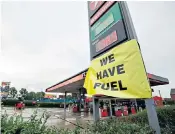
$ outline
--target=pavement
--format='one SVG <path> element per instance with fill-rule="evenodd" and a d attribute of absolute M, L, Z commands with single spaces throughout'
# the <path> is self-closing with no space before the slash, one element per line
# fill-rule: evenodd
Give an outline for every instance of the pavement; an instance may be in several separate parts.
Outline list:
<path fill-rule="evenodd" d="M 66 116 L 64 113 L 64 109 L 62 108 L 25 108 L 22 112 L 20 111 L 16 111 L 15 112 L 14 107 L 5 107 L 1 109 L 1 113 L 4 113 L 6 111 L 8 114 L 9 115 L 13 116 L 15 114 L 22 114 L 22 115 L 26 121 L 27 120 L 30 119 L 31 116 L 36 109 L 37 111 L 37 113 L 40 117 L 45 110 L 48 114 L 49 112 L 50 117 L 47 121 L 46 125 L 49 126 L 54 126 L 58 128 L 76 128 L 74 127 L 78 126 L 83 128 L 87 126 L 87 124 L 92 122 L 92 114 L 90 113 L 80 112 L 82 113 L 72 113 L 72 111 L 68 110 L 66 110 Z"/>

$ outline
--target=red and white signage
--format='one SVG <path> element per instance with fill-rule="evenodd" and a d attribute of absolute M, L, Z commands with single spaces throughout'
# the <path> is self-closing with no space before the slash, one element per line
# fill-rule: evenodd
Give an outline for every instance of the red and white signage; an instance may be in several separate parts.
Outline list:
<path fill-rule="evenodd" d="M 81 74 L 68 80 L 54 86 L 46 90 L 48 91 L 45 92 L 51 91 L 56 89 L 67 85 L 80 80 L 84 78 L 83 75 L 84 74 Z"/>
<path fill-rule="evenodd" d="M 114 2 L 115 4 L 115 1 L 109 1 L 105 3 L 99 10 L 90 20 L 90 25 L 94 24 L 101 16 L 102 14 L 106 12 L 109 8 L 110 7 L 111 7 Z M 93 10 L 93 7 L 92 8 Z"/>
<path fill-rule="evenodd" d="M 116 31 L 113 32 L 109 35 L 103 39 L 99 41 L 96 45 L 96 52 L 98 52 L 103 49 L 105 48 L 113 43 L 118 40 Z"/>
<path fill-rule="evenodd" d="M 96 10 L 103 2 L 104 1 L 90 1 L 89 5 L 89 9 L 92 11 Z"/>

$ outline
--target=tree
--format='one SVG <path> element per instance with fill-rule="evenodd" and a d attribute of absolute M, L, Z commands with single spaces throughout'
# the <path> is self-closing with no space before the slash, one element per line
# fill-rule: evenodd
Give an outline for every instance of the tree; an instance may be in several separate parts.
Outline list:
<path fill-rule="evenodd" d="M 31 92 L 27 93 L 27 94 L 25 98 L 27 100 L 35 100 L 36 98 L 36 93 L 34 92 Z"/>
<path fill-rule="evenodd" d="M 28 92 L 25 88 L 21 88 L 21 90 L 19 91 L 23 98 L 24 97 L 25 98 L 26 97 Z"/>
<path fill-rule="evenodd" d="M 39 98 L 39 100 L 45 96 L 45 93 L 43 92 L 38 92 L 37 91 L 36 96 L 37 101 Z"/>
<path fill-rule="evenodd" d="M 14 98 L 17 93 L 17 91 L 15 87 L 11 87 L 9 91 L 9 94 Z"/>
<path fill-rule="evenodd" d="M 39 100 L 43 98 L 44 98 L 45 94 L 44 92 L 36 92 L 38 93 L 33 92 L 29 92 L 29 94 L 28 92 L 25 98 L 27 100 Z"/>
<path fill-rule="evenodd" d="M 8 94 L 10 90 L 10 86 L 6 86 L 1 88 L 2 92 L 8 92 Z"/>

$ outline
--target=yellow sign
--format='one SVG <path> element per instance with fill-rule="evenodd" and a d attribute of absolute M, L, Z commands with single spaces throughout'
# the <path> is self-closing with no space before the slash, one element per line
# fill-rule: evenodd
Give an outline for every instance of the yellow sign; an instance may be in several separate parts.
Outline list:
<path fill-rule="evenodd" d="M 56 95 L 50 94 L 45 94 L 44 98 L 56 98 Z"/>
<path fill-rule="evenodd" d="M 150 87 L 144 66 L 144 65 L 140 51 L 139 46 L 136 40 L 131 40 L 118 46 L 114 48 L 108 52 L 97 58 L 91 61 L 91 64 L 87 73 L 85 80 L 84 86 L 87 90 L 88 95 L 102 94 L 104 95 L 121 98 L 151 98 L 152 94 L 152 91 Z"/>

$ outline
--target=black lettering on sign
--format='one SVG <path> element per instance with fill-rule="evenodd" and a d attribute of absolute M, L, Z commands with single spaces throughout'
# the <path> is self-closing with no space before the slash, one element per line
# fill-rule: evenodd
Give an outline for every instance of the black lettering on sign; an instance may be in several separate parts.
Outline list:
<path fill-rule="evenodd" d="M 100 59 L 101 66 L 108 64 L 107 63 L 107 57 L 103 58 L 101 61 Z"/>
<path fill-rule="evenodd" d="M 122 64 L 120 65 L 118 65 L 117 68 L 117 72 L 118 74 L 122 74 L 125 73 L 123 66 L 125 65 Z"/>
<path fill-rule="evenodd" d="M 125 73 L 124 66 L 122 63 L 121 65 L 119 65 L 115 67 L 109 68 L 102 71 L 96 73 L 97 79 L 97 80 L 105 78 L 112 76 L 116 75 L 115 74 L 115 73 L 119 75 Z"/>
<path fill-rule="evenodd" d="M 112 54 L 106 57 L 101 59 L 100 62 L 101 66 L 103 66 L 107 64 L 108 63 L 114 62 L 115 61 L 114 54 Z"/>
<path fill-rule="evenodd" d="M 109 64 L 110 63 L 115 61 L 114 56 L 114 54 L 112 54 L 108 56 L 109 60 Z"/>
<path fill-rule="evenodd" d="M 107 74 L 107 70 L 104 70 L 103 73 L 103 78 L 108 77 L 109 77 L 108 72 Z"/>
<path fill-rule="evenodd" d="M 117 83 L 118 82 L 114 81 L 112 82 L 111 83 L 111 90 L 113 91 L 117 91 L 118 90 L 117 87 Z"/>
<path fill-rule="evenodd" d="M 115 67 L 113 67 L 111 68 L 113 69 L 109 68 L 108 69 L 110 76 L 114 76 L 115 71 Z"/>
<path fill-rule="evenodd" d="M 102 75 L 101 71 L 99 72 L 97 72 L 97 80 L 102 79 Z"/>
<path fill-rule="evenodd" d="M 101 87 L 101 88 L 105 90 L 109 90 L 110 87 L 110 83 L 105 83 L 107 84 L 103 83 Z M 106 89 L 105 87 L 106 84 Z"/>
<path fill-rule="evenodd" d="M 94 89 L 99 88 L 103 89 L 104 90 L 118 91 L 118 90 L 122 91 L 127 90 L 127 87 L 123 87 L 122 81 L 120 80 L 116 81 L 114 81 L 106 83 L 95 83 L 94 85 Z"/>
<path fill-rule="evenodd" d="M 95 89 L 100 86 L 101 86 L 101 83 L 95 83 L 94 88 Z"/>
<path fill-rule="evenodd" d="M 122 85 L 122 81 L 120 80 L 119 79 L 118 83 L 120 90 L 127 90 L 127 87 L 123 87 Z"/>

